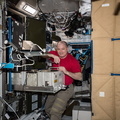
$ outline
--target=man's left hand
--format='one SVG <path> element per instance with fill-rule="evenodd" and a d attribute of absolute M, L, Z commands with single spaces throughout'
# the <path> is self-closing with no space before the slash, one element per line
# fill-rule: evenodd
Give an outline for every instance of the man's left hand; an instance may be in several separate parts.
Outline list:
<path fill-rule="evenodd" d="M 68 71 L 67 71 L 65 67 L 61 66 L 57 68 L 59 69 L 57 70 L 64 72 L 62 73 L 67 74 Z"/>

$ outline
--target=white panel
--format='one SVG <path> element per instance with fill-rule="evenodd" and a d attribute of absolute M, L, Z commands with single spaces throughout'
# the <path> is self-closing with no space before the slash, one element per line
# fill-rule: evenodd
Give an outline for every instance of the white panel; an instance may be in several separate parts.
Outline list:
<path fill-rule="evenodd" d="M 2 74 L 0 74 L 0 96 L 2 96 Z M 1 5 L 0 8 L 0 26 L 2 26 L 2 14 Z M 2 29 L 0 29 L 0 47 L 2 44 Z M 2 50 L 0 48 L 0 63 L 2 63 Z"/>
<path fill-rule="evenodd" d="M 88 107 L 84 106 L 74 106 L 72 113 L 72 120 L 91 120 L 91 112 L 90 107 L 86 106 Z"/>

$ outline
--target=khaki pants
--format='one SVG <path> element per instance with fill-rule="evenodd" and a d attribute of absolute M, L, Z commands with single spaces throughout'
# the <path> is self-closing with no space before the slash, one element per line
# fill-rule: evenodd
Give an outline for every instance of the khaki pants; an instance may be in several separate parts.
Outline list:
<path fill-rule="evenodd" d="M 73 96 L 74 91 L 73 84 L 72 84 L 68 86 L 70 87 L 65 90 L 62 90 L 55 94 L 48 95 L 48 97 L 46 101 L 45 108 L 46 113 L 50 116 L 50 120 L 61 120 L 62 115 L 66 108 L 68 100 Z"/>

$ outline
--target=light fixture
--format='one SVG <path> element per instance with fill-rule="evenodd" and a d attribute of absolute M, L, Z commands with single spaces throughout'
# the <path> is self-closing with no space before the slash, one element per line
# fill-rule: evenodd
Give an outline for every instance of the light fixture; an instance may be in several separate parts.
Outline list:
<path fill-rule="evenodd" d="M 26 14 L 31 15 L 29 16 L 34 16 L 38 13 L 38 9 L 37 11 L 35 4 L 34 6 L 31 4 L 23 0 L 21 0 L 17 3 L 16 8 L 18 9 Z"/>
<path fill-rule="evenodd" d="M 32 7 L 26 4 L 27 5 L 24 5 L 22 9 L 33 15 L 34 13 L 35 15 L 36 10 Z"/>

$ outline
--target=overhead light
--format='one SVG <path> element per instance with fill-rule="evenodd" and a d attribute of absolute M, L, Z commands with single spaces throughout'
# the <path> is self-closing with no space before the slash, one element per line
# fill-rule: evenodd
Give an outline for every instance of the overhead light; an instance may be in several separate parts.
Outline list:
<path fill-rule="evenodd" d="M 26 5 L 23 6 L 23 9 L 33 15 L 34 13 L 35 15 L 36 10 L 32 7 L 26 4 Z"/>
<path fill-rule="evenodd" d="M 38 9 L 37 11 L 36 6 L 34 6 L 27 2 L 23 0 L 21 0 L 17 3 L 16 8 L 25 13 L 29 15 L 34 16 L 38 13 Z"/>

